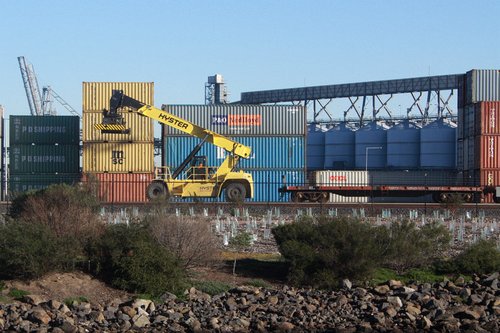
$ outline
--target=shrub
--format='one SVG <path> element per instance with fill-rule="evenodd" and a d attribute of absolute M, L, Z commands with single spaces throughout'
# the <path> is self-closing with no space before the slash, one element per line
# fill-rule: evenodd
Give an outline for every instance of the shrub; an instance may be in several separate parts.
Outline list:
<path fill-rule="evenodd" d="M 474 273 L 477 274 L 485 274 L 500 271 L 500 252 L 496 246 L 495 242 L 492 240 L 480 240 L 480 241 L 467 247 L 454 261 L 454 267 L 457 271 L 457 273 L 470 274 Z"/>
<path fill-rule="evenodd" d="M 95 273 L 115 287 L 132 292 L 149 294 L 156 297 L 166 291 L 177 293 L 184 287 L 184 272 L 181 268 L 179 262 L 166 249 L 161 246 L 151 237 L 147 226 L 140 224 L 131 224 L 130 226 L 124 225 L 115 225 L 109 226 L 103 236 L 94 244 L 88 248 L 91 260 L 96 263 Z"/>
<path fill-rule="evenodd" d="M 381 263 L 384 252 L 383 242 L 384 238 L 383 228 L 373 227 L 356 219 L 348 218 L 338 218 L 320 217 L 317 223 L 306 220 L 300 220 L 295 223 L 277 227 L 273 229 L 273 234 L 278 244 L 281 253 L 286 260 L 290 262 L 289 281 L 295 284 L 309 284 L 314 286 L 330 288 L 335 286 L 339 279 L 345 278 L 354 279 L 364 279 Z"/>
<path fill-rule="evenodd" d="M 429 223 L 418 229 L 414 223 L 406 221 L 396 223 L 392 223 L 389 228 L 388 233 L 386 256 L 385 265 L 393 268 L 400 274 L 411 268 L 429 267 L 437 258 L 439 258 L 449 245 L 451 237 L 447 229 L 443 226 L 436 223 Z"/>
<path fill-rule="evenodd" d="M 210 228 L 210 224 L 203 220 L 192 218 L 180 218 L 171 215 L 163 216 L 158 214 L 149 218 L 149 222 L 151 233 L 158 243 L 164 247 L 178 259 L 185 268 L 198 267 L 203 267 L 209 265 L 215 261 L 219 256 L 218 240 Z"/>
<path fill-rule="evenodd" d="M 8 296 L 14 299 L 18 300 L 23 298 L 24 296 L 29 295 L 29 292 L 27 291 L 15 288 L 13 288 L 9 290 Z"/>
<path fill-rule="evenodd" d="M 261 279 L 253 279 L 246 282 L 245 281 L 245 285 L 247 285 L 259 288 L 268 288 L 271 286 L 267 282 Z"/>
<path fill-rule="evenodd" d="M 196 281 L 198 282 L 194 282 L 194 287 L 198 290 L 208 294 L 212 296 L 216 295 L 221 294 L 228 291 L 232 288 L 232 286 L 226 283 L 218 281 Z"/>
<path fill-rule="evenodd" d="M 69 244 L 79 248 L 74 250 L 81 250 L 86 241 L 101 234 L 104 227 L 97 217 L 98 203 L 94 196 L 84 188 L 70 186 L 65 184 L 56 184 L 42 190 L 26 193 L 14 199 L 10 213 L 13 218 L 32 224 L 40 224 L 46 226 L 58 237 L 69 239 Z"/>
<path fill-rule="evenodd" d="M 29 279 L 39 277 L 48 272 L 61 269 L 73 258 L 73 254 L 66 252 L 64 247 L 65 241 L 57 239 L 45 225 L 14 221 L 9 221 L 4 224 L 0 224 L 0 275 L 6 278 L 14 278 Z"/>

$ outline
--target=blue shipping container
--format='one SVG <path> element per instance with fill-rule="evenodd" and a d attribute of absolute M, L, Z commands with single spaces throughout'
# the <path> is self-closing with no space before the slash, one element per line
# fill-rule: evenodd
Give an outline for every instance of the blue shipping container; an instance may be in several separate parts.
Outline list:
<path fill-rule="evenodd" d="M 240 159 L 238 167 L 244 170 L 251 169 L 303 169 L 305 166 L 305 152 L 304 148 L 305 142 L 305 137 L 233 137 L 232 139 L 242 144 L 252 147 L 252 153 L 250 159 Z M 163 164 L 174 168 L 181 164 L 200 140 L 197 138 L 185 136 L 175 136 L 173 137 L 164 137 L 164 143 Z M 219 166 L 226 157 L 226 153 L 224 149 L 205 143 L 197 156 L 207 156 L 209 166 Z"/>

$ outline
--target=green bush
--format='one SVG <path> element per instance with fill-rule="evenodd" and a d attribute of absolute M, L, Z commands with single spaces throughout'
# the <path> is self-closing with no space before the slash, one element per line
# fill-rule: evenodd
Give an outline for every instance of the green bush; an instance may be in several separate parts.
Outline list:
<path fill-rule="evenodd" d="M 456 269 L 456 273 L 467 274 L 485 274 L 500 271 L 500 252 L 497 247 L 495 242 L 492 240 L 480 240 L 480 241 L 467 247 L 454 261 L 452 268 Z"/>
<path fill-rule="evenodd" d="M 197 281 L 193 283 L 193 286 L 198 290 L 208 294 L 212 296 L 215 295 L 221 294 L 225 292 L 226 292 L 232 288 L 232 286 L 223 282 L 217 281 Z"/>
<path fill-rule="evenodd" d="M 386 255 L 384 264 L 389 267 L 394 268 L 400 275 L 410 268 L 421 268 L 431 266 L 434 261 L 439 258 L 449 245 L 451 237 L 447 229 L 443 226 L 436 223 L 429 223 L 418 229 L 413 222 L 403 221 L 396 223 L 392 223 L 388 228 Z"/>
<path fill-rule="evenodd" d="M 132 292 L 149 294 L 156 297 L 167 291 L 175 293 L 179 293 L 184 286 L 184 272 L 180 267 L 179 262 L 164 248 L 159 245 L 151 236 L 146 226 L 142 224 L 131 224 L 130 226 L 124 225 L 113 225 L 108 227 L 103 236 L 88 249 L 91 261 L 97 263 L 94 272 L 115 287 Z"/>
<path fill-rule="evenodd" d="M 330 288 L 338 284 L 339 279 L 346 278 L 357 280 L 366 278 L 381 263 L 384 252 L 383 242 L 385 238 L 384 229 L 372 226 L 359 220 L 350 218 L 340 218 L 320 217 L 317 223 L 307 220 L 300 220 L 296 223 L 280 226 L 273 229 L 273 233 L 282 255 L 291 264 L 288 278 L 291 283 L 300 285 L 305 284 L 321 287 Z"/>
<path fill-rule="evenodd" d="M 24 290 L 13 288 L 9 290 L 8 296 L 14 299 L 18 300 L 23 298 L 24 296 L 29 295 L 29 292 Z"/>
<path fill-rule="evenodd" d="M 15 221 L 9 221 L 4 224 L 0 224 L 0 275 L 5 278 L 16 279 L 14 278 L 27 279 L 36 278 L 41 276 L 46 273 L 61 269 L 66 266 L 72 255 L 67 253 L 64 245 L 66 240 L 60 240 L 56 238 L 47 226 Z"/>

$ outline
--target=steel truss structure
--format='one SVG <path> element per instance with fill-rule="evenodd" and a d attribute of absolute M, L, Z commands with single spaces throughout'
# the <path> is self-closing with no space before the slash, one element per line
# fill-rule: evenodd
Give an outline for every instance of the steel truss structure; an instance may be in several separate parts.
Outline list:
<path fill-rule="evenodd" d="M 351 114 L 355 113 L 361 124 L 366 118 L 377 119 L 381 118 L 381 112 L 385 112 L 389 119 L 395 118 L 389 104 L 396 94 L 406 94 L 411 96 L 410 103 L 406 109 L 406 117 L 411 117 L 412 112 L 418 111 L 418 118 L 428 119 L 432 113 L 437 117 L 453 116 L 457 114 L 450 105 L 450 100 L 464 79 L 465 74 L 458 74 L 402 79 L 319 86 L 249 92 L 241 93 L 241 104 L 271 104 L 284 103 L 301 104 L 312 110 L 314 122 L 320 122 L 320 116 L 325 115 L 330 122 L 334 120 L 333 112 L 341 110 L 332 110 L 333 100 L 343 98 L 348 100 L 348 107 L 343 109 L 343 120 L 352 119 Z M 436 109 L 432 109 L 431 101 L 435 103 Z"/>

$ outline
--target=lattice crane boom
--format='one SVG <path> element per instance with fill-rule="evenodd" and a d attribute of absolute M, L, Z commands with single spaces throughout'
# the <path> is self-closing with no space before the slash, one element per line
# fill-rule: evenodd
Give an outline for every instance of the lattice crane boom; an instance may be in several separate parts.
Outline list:
<path fill-rule="evenodd" d="M 24 57 L 20 56 L 18 60 L 28 102 L 30 109 L 31 115 L 44 115 L 42 104 L 42 99 L 39 88 L 35 72 L 32 65 L 27 63 Z"/>

